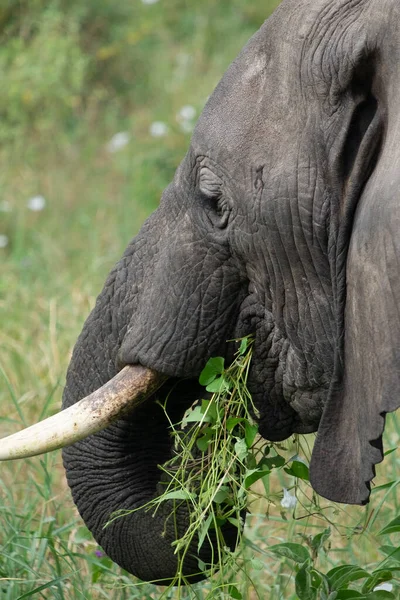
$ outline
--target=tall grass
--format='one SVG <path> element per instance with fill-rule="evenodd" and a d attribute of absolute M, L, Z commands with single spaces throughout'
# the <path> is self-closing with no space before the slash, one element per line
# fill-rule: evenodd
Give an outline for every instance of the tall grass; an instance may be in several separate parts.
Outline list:
<path fill-rule="evenodd" d="M 110 0 L 61 2 L 10 2 L 0 8 L 1 47 L 0 62 L 4 79 L 1 102 L 0 236 L 4 236 L 0 254 L 0 431 L 1 437 L 59 410 L 65 373 L 74 342 L 108 272 L 146 216 L 156 207 L 161 191 L 168 184 L 188 145 L 190 124 L 177 117 L 183 105 L 192 105 L 197 115 L 228 64 L 278 1 L 210 0 L 192 4 L 177 0 L 146 5 L 139 2 L 115 3 Z M 0 465 L 0 597 L 10 600 L 32 597 L 65 600 L 110 598 L 114 600 L 160 598 L 162 590 L 137 582 L 103 556 L 76 512 L 65 479 L 59 452 L 44 457 Z M 244 598 L 295 599 L 291 562 L 276 559 L 268 550 L 271 545 L 290 540 L 305 543 L 310 535 L 327 528 L 326 517 L 332 522 L 332 549 L 319 555 L 321 570 L 349 561 L 369 568 L 384 559 L 376 534 L 399 510 L 399 454 L 396 450 L 379 466 L 377 482 L 397 482 L 374 493 L 369 508 L 336 507 L 322 501 L 320 513 L 311 518 L 301 505 L 311 493 L 307 486 L 299 488 L 295 515 L 281 506 L 282 488 L 293 488 L 295 478 L 281 471 L 272 479 L 268 503 L 255 493 L 245 531 L 248 543 L 244 554 L 253 561 L 251 570 L 236 582 Z M 384 440 L 388 449 L 399 446 L 400 426 L 390 416 Z M 180 598 L 206 598 L 213 586 L 208 581 L 180 594 Z M 118 152 L 110 152 L 109 140 L 120 131 L 129 133 L 129 143 Z M 160 138 L 151 136 L 150 127 L 156 120 L 165 123 L 169 132 Z M 44 209 L 33 212 L 28 201 L 38 194 L 45 198 Z M 282 454 L 288 457 L 300 450 L 290 442 L 282 445 Z M 166 597 L 178 598 L 173 590 Z"/>

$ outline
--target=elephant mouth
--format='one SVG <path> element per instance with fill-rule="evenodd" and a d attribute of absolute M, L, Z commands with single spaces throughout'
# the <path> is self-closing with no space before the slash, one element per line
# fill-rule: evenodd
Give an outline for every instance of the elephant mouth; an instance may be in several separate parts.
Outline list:
<path fill-rule="evenodd" d="M 151 369 L 136 365 L 127 365 L 116 376 L 100 388 L 63 411 L 27 428 L 0 440 L 0 460 L 11 460 L 31 457 L 71 445 L 105 428 L 125 414 L 130 412 L 150 398 L 166 382 L 167 377 Z"/>

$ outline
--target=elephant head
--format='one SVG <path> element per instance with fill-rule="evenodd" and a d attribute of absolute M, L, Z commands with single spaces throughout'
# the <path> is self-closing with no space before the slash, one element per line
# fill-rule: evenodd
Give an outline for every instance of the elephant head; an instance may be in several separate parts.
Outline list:
<path fill-rule="evenodd" d="M 139 508 L 156 495 L 161 476 L 157 465 L 169 457 L 171 443 L 164 413 L 155 402 L 177 384 L 171 418 L 177 420 L 198 395 L 198 376 L 210 356 L 229 356 L 227 340 L 252 333 L 255 340 L 249 386 L 258 414 L 260 434 L 268 440 L 283 440 L 293 433 L 318 432 L 311 463 L 311 484 L 319 494 L 339 502 L 362 504 L 368 501 L 375 464 L 382 460 L 382 437 L 386 413 L 400 407 L 400 212 L 399 208 L 400 164 L 400 5 L 394 0 L 284 0 L 234 61 L 208 101 L 194 131 L 190 147 L 160 203 L 112 271 L 77 342 L 67 376 L 63 405 L 65 409 L 108 382 L 128 365 L 145 366 L 156 381 L 139 409 L 124 412 L 112 425 L 64 449 L 64 463 L 75 503 L 89 528 L 112 559 L 143 579 L 172 578 L 177 562 L 170 545 L 177 533 L 164 528 L 164 515 L 138 511 L 103 528 L 114 510 Z M 189 518 L 182 508 L 177 529 L 186 527 Z M 197 571 L 197 560 L 184 563 L 188 575 Z"/>

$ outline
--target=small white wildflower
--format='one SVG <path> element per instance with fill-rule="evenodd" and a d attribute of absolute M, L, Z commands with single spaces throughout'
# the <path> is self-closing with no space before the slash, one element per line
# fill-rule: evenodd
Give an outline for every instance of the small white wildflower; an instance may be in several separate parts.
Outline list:
<path fill-rule="evenodd" d="M 283 488 L 283 498 L 280 503 L 283 508 L 290 509 L 294 509 L 297 503 L 297 498 L 293 495 L 285 488 Z"/>
<path fill-rule="evenodd" d="M 177 115 L 177 120 L 180 121 L 190 121 L 194 119 L 196 115 L 196 110 L 193 106 L 189 105 L 184 105 L 179 111 Z"/>
<path fill-rule="evenodd" d="M 194 127 L 193 123 L 189 121 L 182 121 L 180 124 L 180 126 L 181 130 L 185 133 L 190 133 L 193 131 Z"/>
<path fill-rule="evenodd" d="M 381 590 L 391 592 L 393 589 L 393 585 L 389 583 L 381 583 L 372 590 L 375 591 L 379 591 Z"/>
<path fill-rule="evenodd" d="M 31 210 L 36 212 L 41 211 L 45 208 L 46 204 L 46 201 L 44 197 L 40 195 L 38 195 L 31 197 L 27 202 L 27 208 Z"/>
<path fill-rule="evenodd" d="M 159 1 L 157 0 L 142 0 L 142 2 L 143 4 L 148 5 L 154 4 Z"/>
<path fill-rule="evenodd" d="M 165 136 L 168 132 L 168 127 L 165 122 L 158 121 L 154 121 L 150 126 L 149 131 L 151 136 L 156 137 L 161 137 Z"/>
<path fill-rule="evenodd" d="M 176 62 L 179 67 L 183 67 L 184 68 L 188 65 L 191 60 L 191 56 L 189 53 L 185 52 L 181 52 L 176 55 Z"/>
<path fill-rule="evenodd" d="M 129 142 L 131 137 L 129 132 L 119 132 L 114 135 L 110 140 L 107 145 L 107 149 L 110 153 L 114 153 L 120 150 L 126 146 Z"/>
<path fill-rule="evenodd" d="M 9 202 L 7 201 L 3 201 L 1 202 L 0 203 L 0 212 L 11 212 L 11 206 Z"/>
<path fill-rule="evenodd" d="M 9 240 L 8 236 L 4 235 L 5 234 L 0 234 L 0 249 L 3 248 L 5 248 L 8 244 Z"/>

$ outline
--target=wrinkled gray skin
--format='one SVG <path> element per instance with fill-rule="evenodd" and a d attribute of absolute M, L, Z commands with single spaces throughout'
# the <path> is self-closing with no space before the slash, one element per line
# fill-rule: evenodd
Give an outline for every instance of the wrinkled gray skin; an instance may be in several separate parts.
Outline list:
<path fill-rule="evenodd" d="M 210 356 L 230 354 L 225 340 L 254 332 L 255 346 L 250 386 L 259 414 L 260 433 L 268 440 L 282 440 L 294 433 L 318 432 L 311 465 L 311 482 L 318 493 L 337 502 L 367 503 L 375 464 L 382 460 L 382 435 L 386 413 L 399 407 L 400 373 L 399 263 L 400 257 L 400 6 L 397 0 L 285 0 L 232 64 L 208 102 L 200 118 L 188 152 L 154 214 L 147 221 L 109 277 L 77 343 L 67 377 L 63 406 L 68 406 L 105 383 L 125 364 L 142 364 L 174 378 L 191 378 L 181 384 L 170 408 L 176 420 L 198 394 L 197 377 Z M 165 537 L 162 513 L 153 518 L 141 510 L 102 529 L 113 510 L 140 507 L 157 493 L 160 471 L 156 466 L 170 456 L 170 441 L 164 416 L 152 399 L 133 415 L 63 451 L 68 480 L 79 511 L 100 544 L 113 560 L 142 579 L 172 578 L 177 562 L 170 545 L 175 535 L 170 519 Z M 196 557 L 184 561 L 187 575 L 199 571 Z M 187 526 L 187 515 L 183 507 L 176 517 L 181 532 Z M 204 548 L 202 560 L 211 561 L 211 548 Z M 235 545 L 234 532 L 226 531 L 228 543 Z M 157 395 L 164 398 L 171 381 Z"/>

